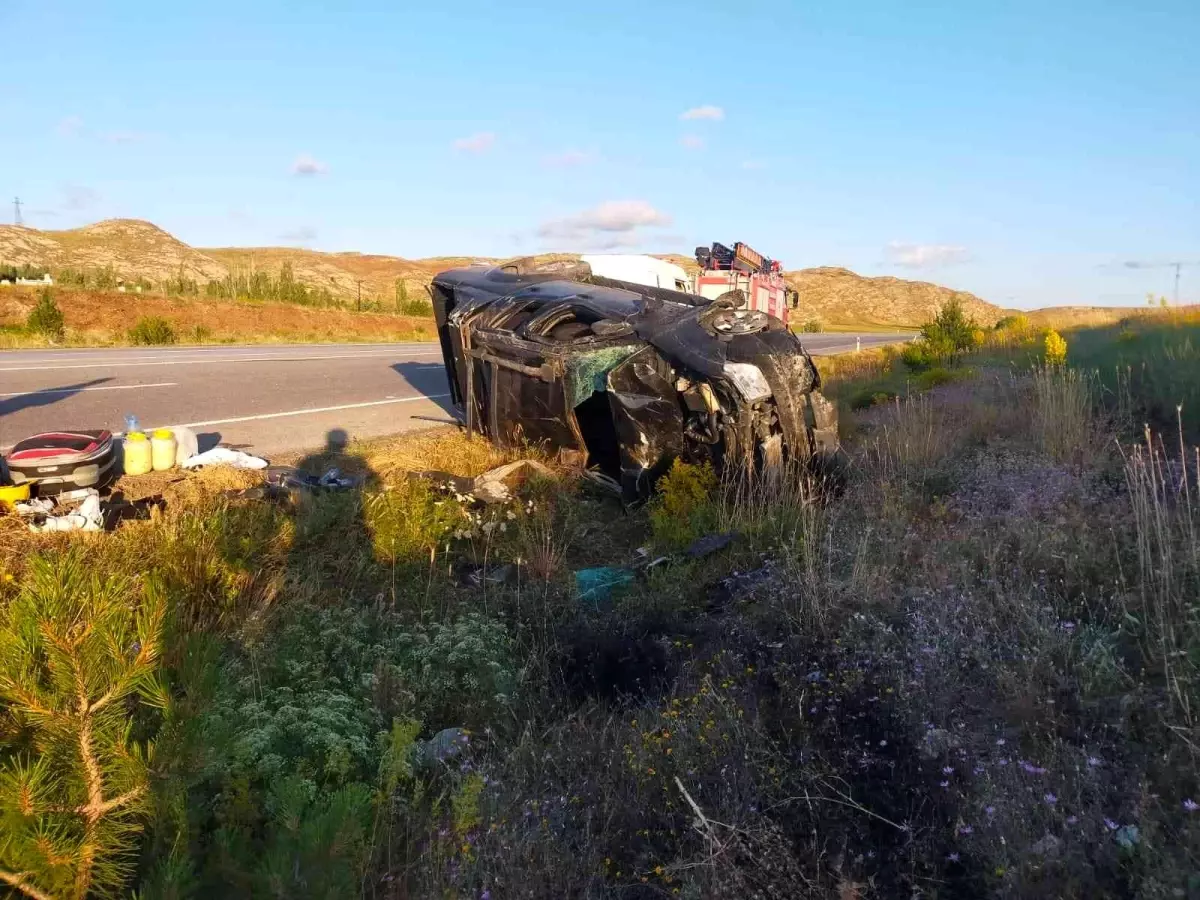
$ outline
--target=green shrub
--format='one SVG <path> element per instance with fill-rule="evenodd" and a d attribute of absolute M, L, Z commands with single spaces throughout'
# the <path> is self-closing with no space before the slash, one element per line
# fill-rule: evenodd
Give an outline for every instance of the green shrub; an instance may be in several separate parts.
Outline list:
<path fill-rule="evenodd" d="M 920 340 L 909 345 L 903 357 L 907 365 L 915 371 L 935 365 L 954 363 L 962 353 L 975 348 L 983 342 L 983 335 L 976 322 L 966 314 L 961 301 L 953 297 L 944 302 L 934 319 L 922 326 Z"/>
<path fill-rule="evenodd" d="M 919 389 L 924 390 L 928 390 L 938 386 L 946 384 L 956 380 L 959 376 L 944 367 L 937 366 L 920 373 L 916 378 L 916 382 Z"/>
<path fill-rule="evenodd" d="M 913 371 L 921 371 L 934 365 L 938 358 L 932 351 L 929 345 L 922 341 L 913 341 L 906 345 L 901 355 L 901 359 L 907 368 Z"/>
<path fill-rule="evenodd" d="M 65 336 L 65 321 L 63 313 L 53 298 L 53 292 L 45 287 L 40 293 L 38 301 L 27 317 L 26 327 L 30 332 L 42 335 L 53 341 L 61 341 Z"/>
<path fill-rule="evenodd" d="M 658 543 L 667 547 L 682 547 L 715 527 L 716 515 L 714 496 L 718 482 L 711 465 L 707 463 L 699 465 L 676 459 L 669 470 L 658 482 L 658 494 L 651 502 L 649 515 L 653 536 Z"/>
<path fill-rule="evenodd" d="M 131 344 L 142 346 L 164 345 L 176 343 L 176 335 L 169 322 L 161 317 L 153 316 L 145 316 L 140 318 L 128 332 L 128 339 Z"/>
<path fill-rule="evenodd" d="M 849 402 L 852 409 L 861 410 L 891 402 L 897 396 L 895 392 L 884 389 L 863 388 L 852 395 Z"/>
<path fill-rule="evenodd" d="M 432 317 L 433 313 L 432 305 L 429 301 L 418 299 L 411 299 L 402 304 L 398 308 L 398 314 L 417 317 Z"/>
<path fill-rule="evenodd" d="M 811 319 L 804 322 L 800 327 L 800 331 L 804 333 L 820 333 L 824 331 L 824 326 L 819 320 Z"/>
<path fill-rule="evenodd" d="M 212 329 L 205 325 L 201 324 L 196 324 L 186 332 L 186 337 L 189 343 L 200 344 L 205 343 L 211 340 L 213 334 Z"/>

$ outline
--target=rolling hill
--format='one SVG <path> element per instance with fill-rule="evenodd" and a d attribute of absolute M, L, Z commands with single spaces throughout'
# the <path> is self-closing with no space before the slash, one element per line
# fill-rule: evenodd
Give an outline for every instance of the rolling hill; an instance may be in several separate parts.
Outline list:
<path fill-rule="evenodd" d="M 410 296 L 417 298 L 437 271 L 475 261 L 466 257 L 406 258 L 348 252 L 331 253 L 288 247 L 238 248 L 193 248 L 149 222 L 118 218 L 71 230 L 46 231 L 14 226 L 0 226 L 0 264 L 28 264 L 49 269 L 97 270 L 110 267 L 125 280 L 142 278 L 157 282 L 182 275 L 201 284 L 237 272 L 266 271 L 276 274 L 288 262 L 296 279 L 314 287 L 326 287 L 338 298 L 353 299 L 361 288 L 363 298 L 393 298 L 397 279 L 404 280 Z M 821 267 L 784 273 L 787 280 L 800 294 L 799 321 L 814 319 L 828 326 L 914 327 L 927 320 L 947 298 L 957 297 L 981 323 L 991 324 L 1005 314 L 1003 310 L 971 294 L 928 283 L 888 277 L 864 277 L 842 268 Z M 694 269 L 694 260 L 671 254 L 665 257 Z"/>

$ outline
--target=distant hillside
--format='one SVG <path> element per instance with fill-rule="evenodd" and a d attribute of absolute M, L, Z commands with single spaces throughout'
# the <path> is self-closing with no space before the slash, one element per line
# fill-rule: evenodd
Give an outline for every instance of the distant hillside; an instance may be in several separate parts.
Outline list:
<path fill-rule="evenodd" d="M 200 251 L 233 271 L 259 269 L 278 272 L 285 261 L 290 263 L 297 280 L 316 286 L 328 287 L 335 296 L 349 299 L 356 296 L 360 281 L 363 296 L 394 297 L 396 279 L 403 279 L 415 298 L 439 271 L 473 262 L 471 258 L 451 257 L 416 260 L 380 255 L 369 255 L 351 252 L 329 253 L 297 248 L 270 247 L 266 248 L 211 248 Z"/>
<path fill-rule="evenodd" d="M 785 279 L 799 292 L 798 320 L 816 319 L 826 325 L 882 325 L 915 327 L 930 319 L 947 299 L 954 297 L 961 301 L 967 313 L 982 324 L 992 325 L 1005 314 L 1004 310 L 972 294 L 924 282 L 903 280 L 889 276 L 863 277 L 843 268 L 821 267 L 785 273 Z"/>
<path fill-rule="evenodd" d="M 277 275 L 284 263 L 290 264 L 295 279 L 314 288 L 326 288 L 338 299 L 353 300 L 361 287 L 362 298 L 394 299 L 396 279 L 403 279 L 411 299 L 418 299 L 436 272 L 475 261 L 466 257 L 442 257 L 412 260 L 398 257 L 347 252 L 331 253 L 288 247 L 244 248 L 192 248 L 148 221 L 117 219 L 67 231 L 47 231 L 0 225 L 0 264 L 29 264 L 50 269 L 100 270 L 110 266 L 119 278 L 158 282 L 183 276 L 200 284 L 223 279 L 230 274 L 258 271 Z M 826 325 L 916 326 L 929 319 L 947 297 L 958 297 L 971 315 L 989 325 L 1004 315 L 1002 310 L 971 294 L 926 283 L 887 277 L 865 278 L 845 269 L 826 267 L 787 272 L 785 278 L 800 293 L 799 321 L 815 319 Z M 693 258 L 672 254 L 662 256 L 694 272 L 697 267 Z"/>
<path fill-rule="evenodd" d="M 43 231 L 15 226 L 0 226 L 0 262 L 19 265 L 27 263 L 55 271 L 63 269 L 96 270 L 112 267 L 119 277 L 148 279 L 157 282 L 180 275 L 181 269 L 184 276 L 202 283 L 224 277 L 226 269 L 223 264 L 180 241 L 151 223 L 138 220 L 114 219 L 76 229 L 59 231 Z"/>

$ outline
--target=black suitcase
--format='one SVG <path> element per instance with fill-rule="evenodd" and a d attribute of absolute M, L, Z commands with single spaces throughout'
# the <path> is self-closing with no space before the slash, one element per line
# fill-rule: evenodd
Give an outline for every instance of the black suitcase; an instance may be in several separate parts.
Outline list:
<path fill-rule="evenodd" d="M 106 486 L 116 474 L 116 451 L 112 433 L 106 430 L 73 432 L 51 432 L 38 434 L 17 443 L 12 449 L 7 459 L 9 474 L 14 484 L 30 483 L 41 496 L 81 488 Z"/>

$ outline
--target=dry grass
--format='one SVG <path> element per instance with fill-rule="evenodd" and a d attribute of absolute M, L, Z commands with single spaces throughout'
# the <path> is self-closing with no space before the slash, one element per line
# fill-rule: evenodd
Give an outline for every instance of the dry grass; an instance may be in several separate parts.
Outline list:
<path fill-rule="evenodd" d="M 179 343 L 292 343 L 433 340 L 434 332 L 432 319 L 377 313 L 358 313 L 339 309 L 329 310 L 274 303 L 229 302 L 200 298 L 169 298 L 161 295 L 55 289 L 55 300 L 64 313 L 70 345 L 109 345 L 126 343 L 129 324 L 145 316 L 162 317 L 173 326 Z M 0 326 L 22 326 L 37 297 L 36 291 L 11 287 L 0 293 Z M 47 346 L 44 338 L 9 332 L 0 332 L 0 347 Z"/>
<path fill-rule="evenodd" d="M 1044 450 L 1055 460 L 1061 462 L 1079 461 L 1083 457 L 1094 452 L 1096 440 L 1102 440 L 1094 421 L 1094 410 L 1096 391 L 1093 377 L 1088 373 L 1055 365 L 1036 366 L 1032 371 L 1034 429 Z"/>

